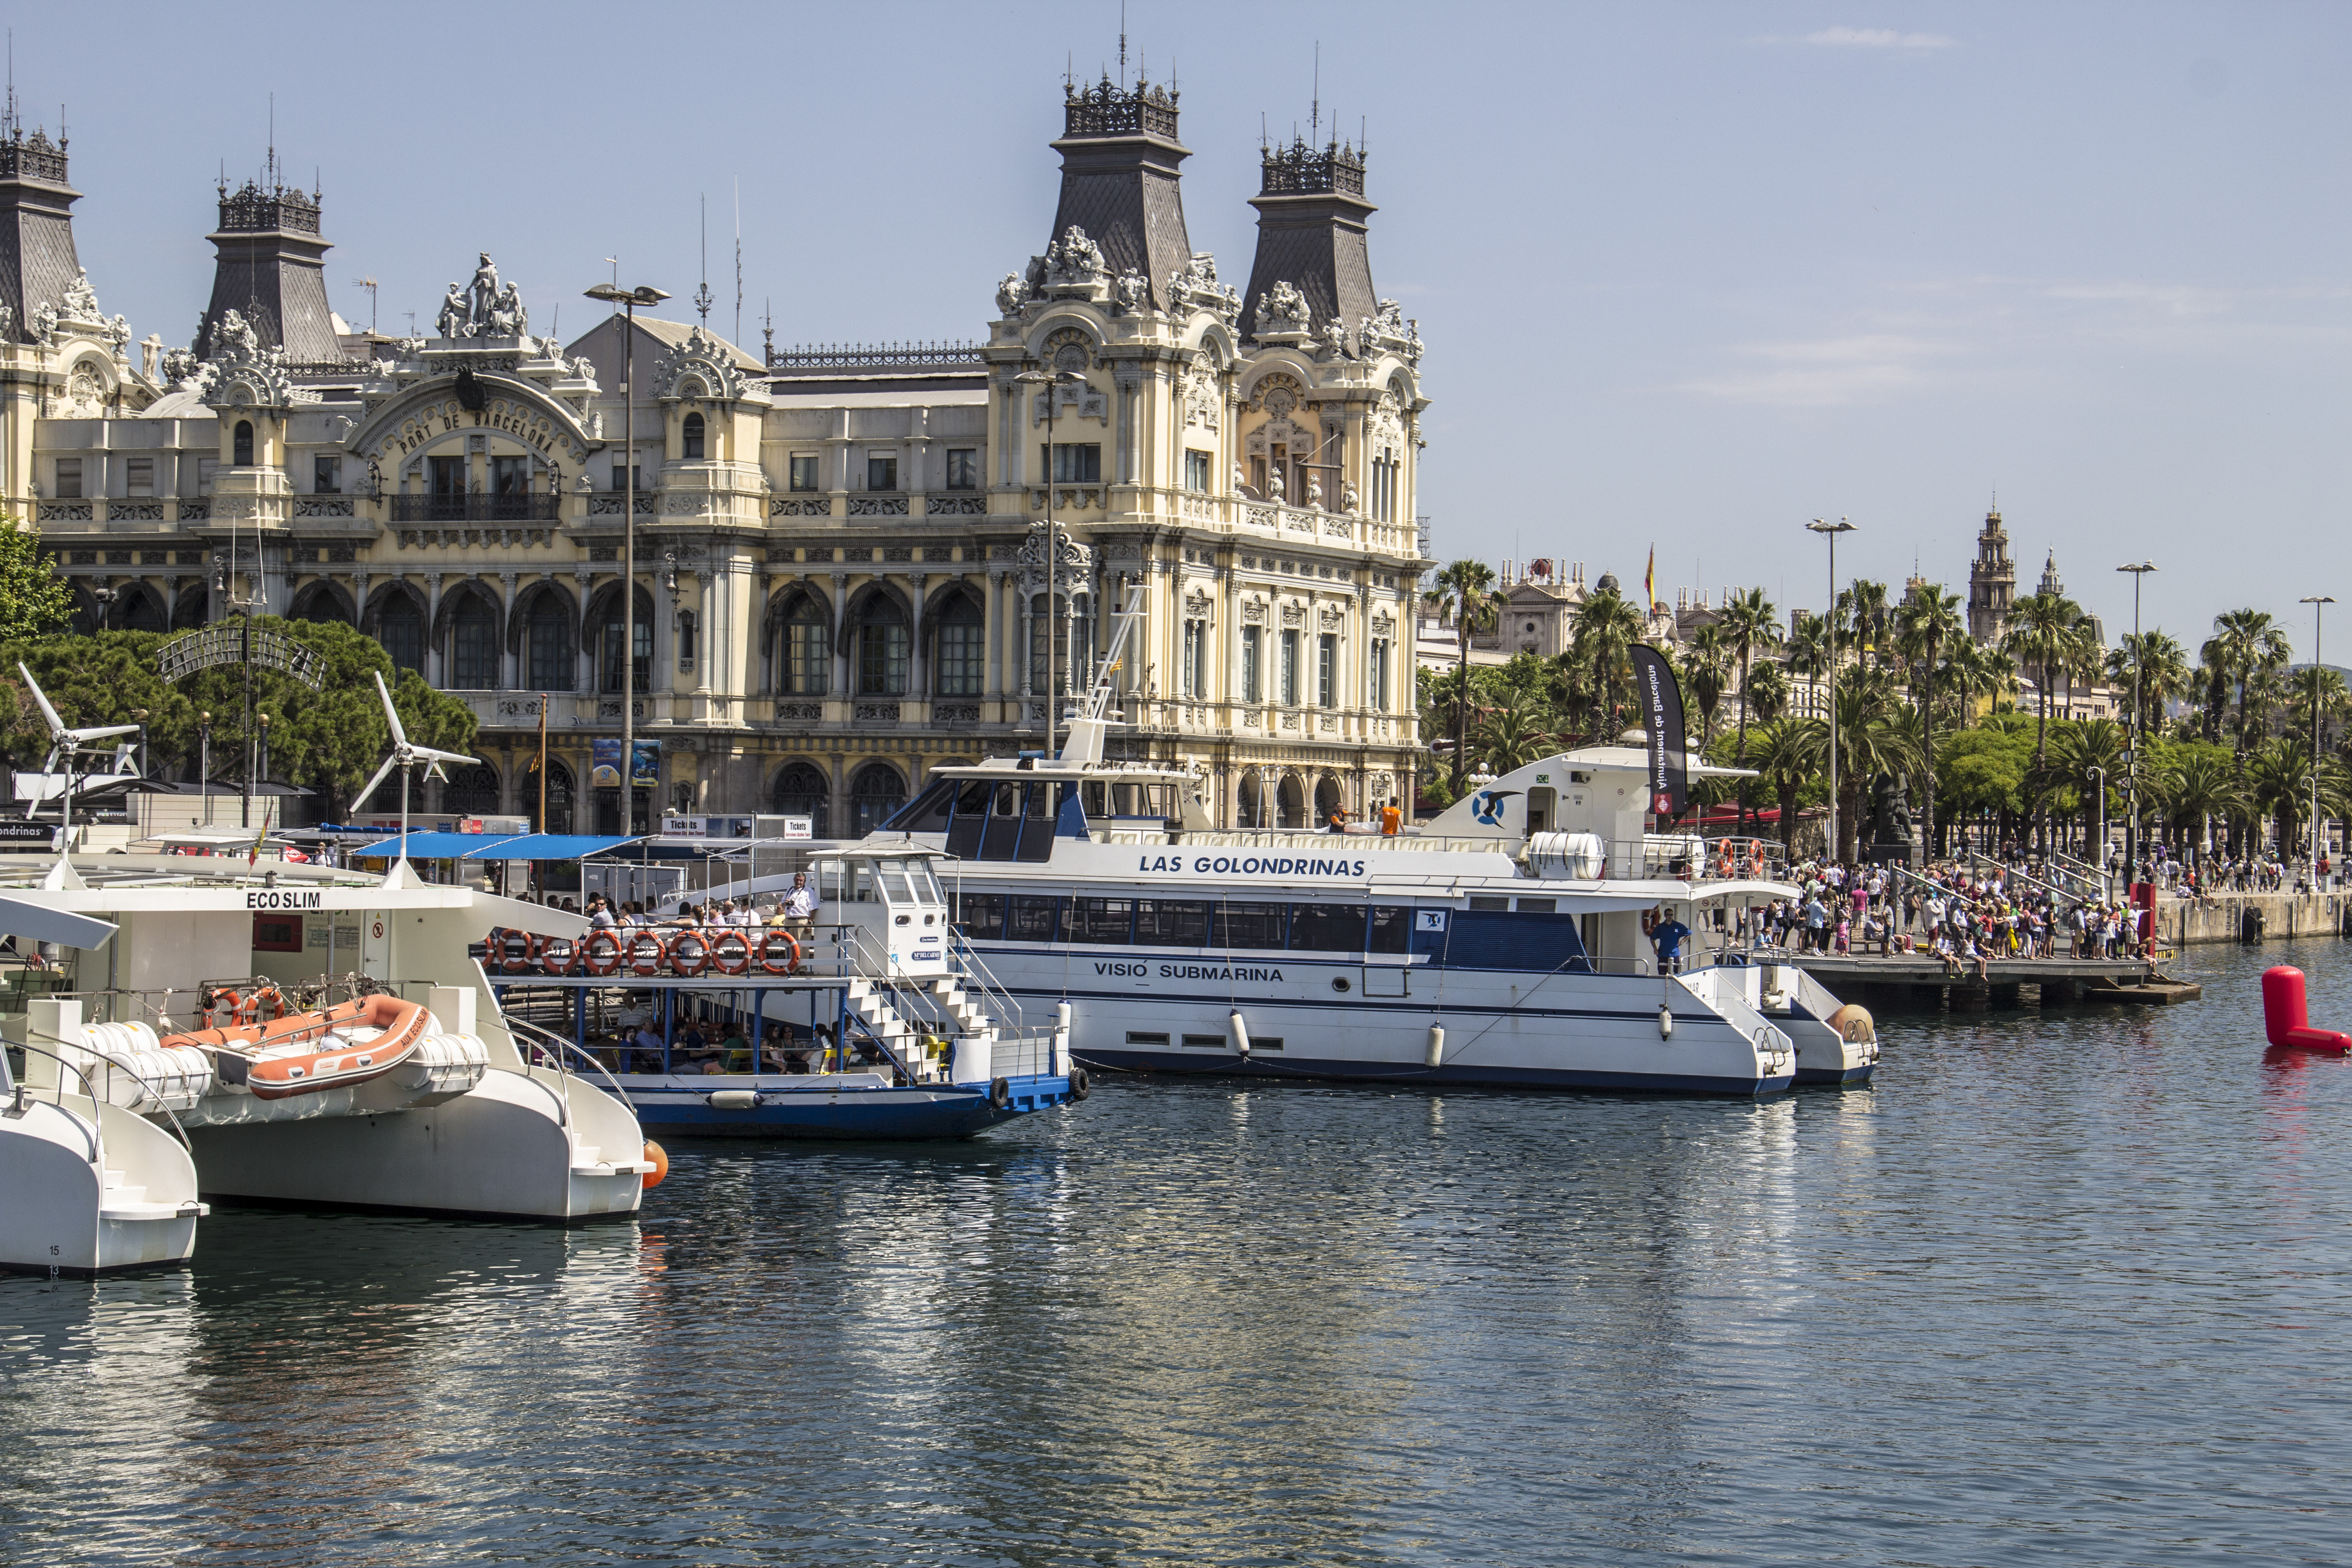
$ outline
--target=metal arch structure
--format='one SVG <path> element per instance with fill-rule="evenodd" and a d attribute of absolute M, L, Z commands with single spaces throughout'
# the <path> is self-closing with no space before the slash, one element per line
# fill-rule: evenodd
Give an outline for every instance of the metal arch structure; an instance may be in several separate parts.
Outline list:
<path fill-rule="evenodd" d="M 320 653 L 273 628 L 225 622 L 191 631 L 165 644 L 156 654 L 159 672 L 165 680 L 174 682 L 210 668 L 225 666 L 260 665 L 290 676 L 316 691 L 324 689 L 324 660 Z"/>

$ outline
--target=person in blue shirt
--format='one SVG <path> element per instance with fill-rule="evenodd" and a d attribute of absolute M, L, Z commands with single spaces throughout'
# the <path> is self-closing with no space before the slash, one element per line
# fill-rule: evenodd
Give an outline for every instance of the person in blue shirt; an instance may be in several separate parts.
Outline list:
<path fill-rule="evenodd" d="M 1664 906 L 1660 906 L 1661 918 L 1650 932 L 1663 973 L 1676 973 L 1679 969 L 1682 944 L 1692 935 L 1690 929 L 1676 919 Z"/>

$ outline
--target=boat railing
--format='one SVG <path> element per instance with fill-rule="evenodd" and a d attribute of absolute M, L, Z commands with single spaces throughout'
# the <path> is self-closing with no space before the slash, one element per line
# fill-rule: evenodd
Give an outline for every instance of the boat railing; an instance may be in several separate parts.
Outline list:
<path fill-rule="evenodd" d="M 104 1102 L 81 1066 L 56 1053 L 26 1042 L 12 1042 L 13 1047 L 47 1059 L 79 1078 L 94 1110 L 88 1121 L 62 1103 L 64 1096 L 62 1074 L 51 1088 L 53 1107 L 82 1131 L 89 1152 L 87 1158 L 93 1167 L 104 1171 L 101 1116 L 96 1107 Z M 11 1110 L 1 1114 L 22 1116 L 27 1103 L 27 1089 L 36 1087 L 19 1080 L 15 1083 Z"/>
<path fill-rule="evenodd" d="M 958 928 L 950 926 L 950 952 L 960 971 L 958 981 L 978 995 L 1001 1032 L 1021 1030 L 1024 1026 L 1022 1008 L 1004 989 L 978 951 Z"/>
<path fill-rule="evenodd" d="M 529 1037 L 535 1048 L 544 1049 L 551 1047 L 558 1052 L 570 1052 L 587 1063 L 624 1104 L 634 1105 L 610 1068 L 586 1047 L 530 1020 L 509 1016 L 507 1020 L 509 1029 L 520 1028 Z M 561 1071 L 562 1057 L 559 1053 L 555 1060 Z"/>

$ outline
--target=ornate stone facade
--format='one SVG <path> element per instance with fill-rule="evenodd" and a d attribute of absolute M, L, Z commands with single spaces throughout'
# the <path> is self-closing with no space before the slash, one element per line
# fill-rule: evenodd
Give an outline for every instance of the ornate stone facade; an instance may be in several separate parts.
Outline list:
<path fill-rule="evenodd" d="M 1276 316 L 1322 284 L 1270 290 L 1265 331 L 1244 337 L 1243 299 L 1183 235 L 1173 91 L 1107 83 L 1068 94 L 1063 197 L 1044 251 L 1003 278 L 984 344 L 754 355 L 688 322 L 612 318 L 565 346 L 530 335 L 525 290 L 481 255 L 469 284 L 451 283 L 429 338 L 337 331 L 336 359 L 293 354 L 272 315 L 215 302 L 194 348 L 129 358 L 127 325 L 100 318 L 88 281 L 26 303 L 26 342 L 0 331 L 0 489 L 10 510 L 37 515 L 89 622 L 160 629 L 205 624 L 250 595 L 278 615 L 352 622 L 478 712 L 484 767 L 445 785 L 433 809 L 534 814 L 540 784 L 529 769 L 543 703 L 555 759 L 552 826 L 617 830 L 623 803 L 588 792 L 590 741 L 618 733 L 622 701 L 634 700 L 639 737 L 662 743 L 661 784 L 635 812 L 814 812 L 836 836 L 867 828 L 934 765 L 1039 744 L 1048 710 L 1047 647 L 1060 688 L 1094 677 L 1121 604 L 1139 603 L 1138 630 L 1116 668 L 1117 751 L 1198 768 L 1221 824 L 1303 823 L 1411 792 L 1417 764 L 1410 632 L 1420 560 L 1412 520 L 1422 409 L 1418 333 L 1384 300 L 1351 324 Z M 224 193 L 223 232 L 270 234 L 286 300 L 308 288 L 299 268 L 327 250 L 314 195 Z M 637 645 L 622 648 L 621 544 L 634 466 Z M 1360 157 L 1335 245 L 1361 243 Z M 1285 207 L 1281 240 L 1298 255 L 1315 214 Z M 1268 154 L 1268 191 L 1289 191 L 1297 156 Z M 64 190 L 61 151 L 41 176 Z"/>

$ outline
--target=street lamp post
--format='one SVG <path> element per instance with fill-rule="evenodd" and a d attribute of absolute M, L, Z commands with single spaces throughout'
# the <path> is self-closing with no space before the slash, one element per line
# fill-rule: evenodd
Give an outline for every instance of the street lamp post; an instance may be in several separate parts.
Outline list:
<path fill-rule="evenodd" d="M 1828 764 L 1829 795 L 1827 822 L 1827 856 L 1834 861 L 1839 848 L 1839 721 L 1836 692 L 1838 676 L 1835 542 L 1839 534 L 1853 531 L 1854 526 L 1843 516 L 1834 524 L 1818 518 L 1806 524 L 1809 531 L 1826 536 L 1829 550 L 1828 668 L 1830 725 Z"/>
<path fill-rule="evenodd" d="M 2127 889 L 2138 881 L 2140 800 L 2137 778 L 2142 735 L 2143 703 L 2142 688 L 2144 656 L 2140 621 L 2141 590 L 2145 575 L 2158 569 L 2146 561 L 2120 565 L 2116 570 L 2134 575 L 2133 669 L 2133 694 L 2126 766 L 2126 794 L 2131 805 L 2126 831 L 2125 879 Z"/>
<path fill-rule="evenodd" d="M 2112 889 L 2105 868 L 2107 847 L 2105 791 L 2106 769 L 2095 765 L 2085 770 L 2098 777 L 2095 861 L 2100 876 L 2104 898 L 2112 896 Z"/>
<path fill-rule="evenodd" d="M 637 467 L 634 441 L 634 388 L 633 384 L 634 312 L 640 306 L 650 308 L 669 297 L 667 292 L 645 284 L 625 291 L 614 285 L 599 284 L 584 291 L 587 297 L 621 307 L 625 318 L 621 387 L 624 402 L 625 453 L 624 540 L 622 585 L 624 633 L 621 654 L 623 742 L 620 773 L 621 825 L 624 835 L 634 832 L 634 727 L 635 687 L 634 662 L 635 629 L 634 527 Z"/>
<path fill-rule="evenodd" d="M 1062 385 L 1083 384 L 1086 378 L 1074 369 L 1049 373 L 1039 367 L 1017 373 L 1012 379 L 1015 384 L 1047 388 L 1045 470 L 1041 476 L 1045 494 L 1045 589 L 1047 629 L 1044 694 L 1047 714 L 1044 752 L 1047 759 L 1055 758 L 1058 700 L 1055 691 L 1058 634 L 1055 607 L 1060 574 L 1051 467 L 1055 452 L 1054 434 L 1057 401 L 1051 390 Z M 1074 610 L 1075 584 L 1071 600 Z"/>
<path fill-rule="evenodd" d="M 2323 838 L 2318 810 L 2318 785 L 2321 738 L 2320 721 L 2321 632 L 2322 605 L 2336 601 L 2329 595 L 2306 595 L 2298 601 L 2313 605 L 2315 616 L 2315 642 L 2311 671 L 2312 691 L 2312 721 L 2311 846 L 2309 865 L 2313 889 L 2318 890 L 2318 879 Z"/>

